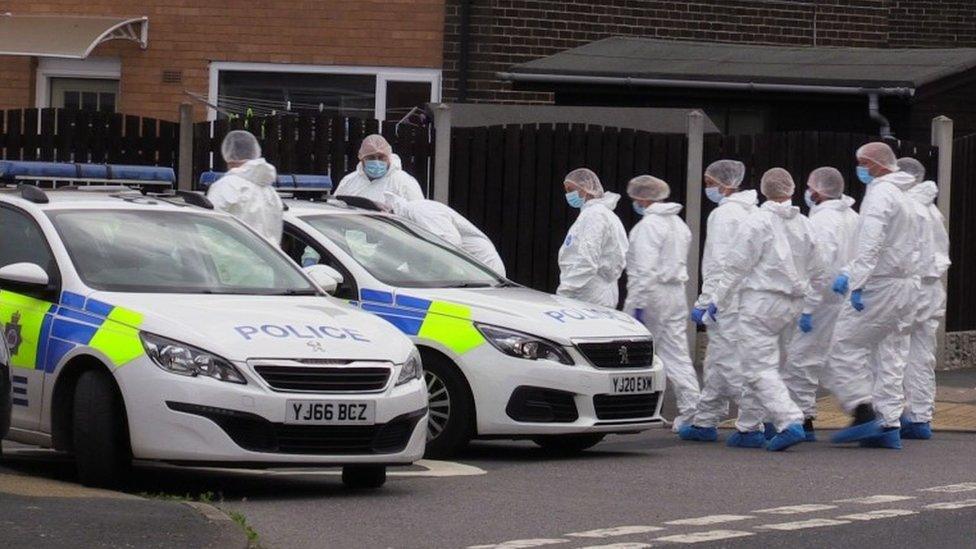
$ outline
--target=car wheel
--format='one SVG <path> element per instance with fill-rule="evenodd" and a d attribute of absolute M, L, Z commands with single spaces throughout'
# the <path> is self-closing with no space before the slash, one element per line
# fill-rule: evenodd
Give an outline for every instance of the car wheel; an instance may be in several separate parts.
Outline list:
<path fill-rule="evenodd" d="M 386 481 L 386 467 L 381 465 L 357 465 L 355 466 L 345 466 L 342 470 L 342 481 L 345 486 L 354 489 L 375 489 L 384 485 Z"/>
<path fill-rule="evenodd" d="M 110 374 L 103 370 L 89 370 L 81 374 L 76 384 L 73 405 L 73 446 L 79 481 L 88 486 L 114 486 L 125 480 L 131 467 L 131 453 L 121 396 Z"/>
<path fill-rule="evenodd" d="M 557 435 L 538 436 L 532 439 L 539 446 L 553 453 L 562 454 L 576 454 L 593 447 L 604 439 L 605 434 L 601 433 L 595 433 L 591 434 Z"/>
<path fill-rule="evenodd" d="M 473 434 L 473 416 L 474 408 L 470 391 L 465 380 L 458 370 L 443 359 L 427 358 L 424 362 L 424 374 L 428 390 L 429 406 L 429 414 L 426 451 L 425 456 L 433 458 L 447 457 L 455 454 L 466 446 Z"/>

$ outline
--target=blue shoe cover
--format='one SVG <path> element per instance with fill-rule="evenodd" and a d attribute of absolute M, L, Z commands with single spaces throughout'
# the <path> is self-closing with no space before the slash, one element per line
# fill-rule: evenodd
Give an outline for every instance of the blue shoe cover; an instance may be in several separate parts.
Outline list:
<path fill-rule="evenodd" d="M 794 423 L 789 426 L 770 440 L 766 450 L 773 451 L 781 451 L 799 443 L 807 441 L 807 433 L 805 432 L 801 423 Z"/>
<path fill-rule="evenodd" d="M 754 448 L 763 448 L 766 443 L 766 439 L 762 431 L 752 431 L 745 433 L 737 431 L 728 438 L 727 443 L 727 447 Z"/>
<path fill-rule="evenodd" d="M 816 442 L 817 440 L 816 436 L 815 431 L 811 430 L 805 430 L 805 442 Z"/>
<path fill-rule="evenodd" d="M 713 442 L 718 440 L 718 433 L 716 427 L 700 427 L 693 425 L 688 425 L 683 427 L 678 431 L 678 435 L 681 440 L 705 442 Z"/>
<path fill-rule="evenodd" d="M 763 433 L 766 440 L 769 440 L 776 436 L 777 432 L 773 423 L 764 422 L 764 429 Z"/>
<path fill-rule="evenodd" d="M 917 423 L 902 423 L 900 435 L 901 439 L 927 440 L 932 438 L 932 432 L 930 422 L 919 422 Z"/>
<path fill-rule="evenodd" d="M 912 423 L 909 418 L 905 415 L 901 415 L 900 418 L 900 425 L 903 429 L 912 425 Z"/>
<path fill-rule="evenodd" d="M 881 436 L 883 432 L 882 422 L 879 420 L 874 420 L 868 422 L 850 426 L 835 433 L 830 440 L 834 443 L 842 443 L 855 442 L 870 438 L 875 438 Z"/>
<path fill-rule="evenodd" d="M 862 440 L 859 443 L 861 447 L 872 448 L 902 449 L 900 433 L 900 429 L 896 428 L 884 430 L 880 436 L 875 437 Z"/>

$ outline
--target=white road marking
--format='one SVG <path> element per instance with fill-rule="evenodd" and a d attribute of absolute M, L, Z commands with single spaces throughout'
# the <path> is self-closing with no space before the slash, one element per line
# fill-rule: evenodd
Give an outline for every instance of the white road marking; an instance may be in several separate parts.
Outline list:
<path fill-rule="evenodd" d="M 714 530 L 687 534 L 666 536 L 654 539 L 660 541 L 674 543 L 684 543 L 688 544 L 751 536 L 755 534 L 751 532 L 730 530 Z"/>
<path fill-rule="evenodd" d="M 821 527 L 842 525 L 851 523 L 846 520 L 824 519 L 809 519 L 809 520 L 772 524 L 761 525 L 756 528 L 763 529 L 789 531 Z"/>
<path fill-rule="evenodd" d="M 807 513 L 834 509 L 838 507 L 836 505 L 822 504 L 805 504 L 801 505 L 797 505 L 757 510 L 753 512 L 760 513 L 787 515 Z"/>
<path fill-rule="evenodd" d="M 570 541 L 565 539 L 558 539 L 538 538 L 536 539 L 530 539 L 512 540 L 496 544 L 469 546 L 468 549 L 524 549 L 564 543 Z"/>
<path fill-rule="evenodd" d="M 581 549 L 645 549 L 651 545 L 647 543 L 635 543 L 612 543 L 609 545 L 588 545 Z"/>
<path fill-rule="evenodd" d="M 842 519 L 864 521 L 889 518 L 912 515 L 916 514 L 916 511 L 904 509 L 880 509 L 861 513 L 839 516 L 838 519 Z"/>
<path fill-rule="evenodd" d="M 682 519 L 665 522 L 665 524 L 672 525 L 703 526 L 715 524 L 745 520 L 755 518 L 754 516 L 746 515 L 711 515 L 696 518 Z"/>
<path fill-rule="evenodd" d="M 925 506 L 926 509 L 939 510 L 951 510 L 972 507 L 976 506 L 976 499 L 969 499 L 952 502 L 946 502 L 930 504 Z"/>
<path fill-rule="evenodd" d="M 976 490 L 976 482 L 968 482 L 966 483 L 955 484 L 922 489 L 921 491 L 948 493 L 952 493 L 970 491 Z"/>
<path fill-rule="evenodd" d="M 890 495 L 875 495 L 865 497 L 835 500 L 834 503 L 853 503 L 869 505 L 902 501 L 915 498 L 912 496 Z"/>
<path fill-rule="evenodd" d="M 644 526 L 636 525 L 634 526 L 624 526 L 592 530 L 565 534 L 566 536 L 586 538 L 603 538 L 619 536 L 639 534 L 663 530 L 665 528 L 654 526 Z"/>

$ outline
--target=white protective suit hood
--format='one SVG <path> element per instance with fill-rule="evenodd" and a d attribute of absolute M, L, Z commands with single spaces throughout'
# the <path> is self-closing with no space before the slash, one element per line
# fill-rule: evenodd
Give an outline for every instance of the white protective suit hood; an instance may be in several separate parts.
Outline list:
<path fill-rule="evenodd" d="M 784 219 L 791 219 L 799 215 L 801 209 L 789 202 L 777 202 L 772 200 L 768 200 L 761 205 L 761 209 L 768 210 L 772 212 L 776 215 Z"/>
<path fill-rule="evenodd" d="M 758 204 L 758 195 L 757 191 L 750 189 L 733 193 L 732 195 L 725 197 L 721 202 L 721 206 L 728 202 L 740 204 L 744 206 L 754 206 Z"/>
<path fill-rule="evenodd" d="M 365 173 L 363 162 L 359 162 L 355 170 L 343 178 L 333 192 L 333 196 L 355 196 L 368 199 L 378 204 L 385 204 L 384 193 L 390 192 L 408 201 L 419 200 L 425 198 L 423 192 L 415 178 L 402 169 L 402 161 L 398 155 L 392 154 L 390 158 L 390 165 L 386 174 L 382 177 L 371 181 Z"/>
<path fill-rule="evenodd" d="M 899 190 L 907 192 L 916 185 L 916 181 L 915 176 L 902 171 L 897 172 L 893 172 L 874 179 L 870 185 L 872 186 L 882 181 L 886 181 L 891 183 L 896 186 Z"/>
<path fill-rule="evenodd" d="M 935 182 L 928 180 L 917 184 L 909 189 L 906 193 L 915 200 L 924 205 L 928 205 L 933 204 L 938 194 L 938 188 Z"/>
<path fill-rule="evenodd" d="M 682 204 L 666 202 L 661 202 L 652 204 L 645 209 L 645 217 L 648 215 L 660 215 L 664 216 L 673 215 L 678 215 L 683 208 Z"/>
<path fill-rule="evenodd" d="M 620 194 L 607 191 L 602 197 L 591 199 L 584 204 L 577 219 L 570 228 L 558 255 L 558 262 L 560 269 L 560 282 L 556 294 L 612 308 L 617 306 L 619 292 L 617 282 L 625 266 L 628 246 L 627 234 L 620 220 L 613 211 L 620 199 Z"/>
<path fill-rule="evenodd" d="M 272 184 L 277 178 L 277 169 L 263 158 L 248 160 L 242 165 L 231 169 L 209 188 L 207 195 L 216 209 L 233 215 L 271 242 L 276 246 L 280 245 L 283 223 L 283 204 Z"/>
<path fill-rule="evenodd" d="M 810 209 L 810 217 L 823 210 L 844 211 L 849 208 L 852 208 L 856 201 L 854 198 L 843 194 L 839 199 L 829 199 L 821 202 Z"/>

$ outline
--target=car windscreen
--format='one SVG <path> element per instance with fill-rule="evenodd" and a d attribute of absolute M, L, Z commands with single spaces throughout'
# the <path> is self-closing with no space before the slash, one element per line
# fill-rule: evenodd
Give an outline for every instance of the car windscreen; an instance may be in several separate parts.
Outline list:
<path fill-rule="evenodd" d="M 506 282 L 489 269 L 462 253 L 454 250 L 448 243 L 417 227 L 392 217 L 367 214 L 349 214 L 337 215 L 321 214 L 305 216 L 301 218 L 333 242 L 378 280 L 390 286 L 424 288 L 469 287 L 485 287 L 494 286 Z"/>
<path fill-rule="evenodd" d="M 290 261 L 273 249 L 272 245 L 237 222 L 227 218 L 188 212 L 132 210 L 64 210 L 48 212 L 79 274 L 87 286 L 100 290 L 122 292 L 269 295 L 314 295 L 319 293 Z"/>

